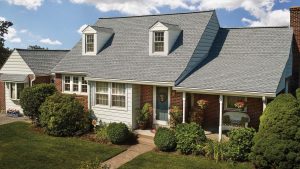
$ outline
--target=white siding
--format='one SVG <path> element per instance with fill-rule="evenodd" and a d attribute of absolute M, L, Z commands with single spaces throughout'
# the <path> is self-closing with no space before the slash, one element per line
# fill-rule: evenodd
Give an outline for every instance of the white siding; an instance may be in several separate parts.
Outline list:
<path fill-rule="evenodd" d="M 20 105 L 19 102 L 20 101 L 12 100 L 11 101 L 10 94 L 10 89 L 8 84 L 10 83 L 5 83 L 5 96 L 6 112 L 9 109 L 15 109 L 19 110 L 21 114 L 23 114 L 23 110 Z"/>
<path fill-rule="evenodd" d="M 95 86 L 93 83 L 91 91 L 93 100 L 91 101 L 93 106 L 92 105 L 92 110 L 93 110 L 97 119 L 102 121 L 103 122 L 107 123 L 116 122 L 122 122 L 128 125 L 130 127 L 128 128 L 133 128 L 133 122 L 132 109 L 133 111 L 132 102 L 132 95 L 133 95 L 132 91 L 132 86 L 131 84 L 127 84 L 126 87 L 126 93 L 127 95 L 126 100 L 126 104 L 125 108 L 106 107 L 104 106 L 95 105 L 95 96 L 94 98 L 95 92 Z"/>
<path fill-rule="evenodd" d="M 1 67 L 0 73 L 15 74 L 35 74 L 32 71 L 23 59 L 15 49 L 14 52 L 10 55 L 8 59 L 2 68 Z"/>

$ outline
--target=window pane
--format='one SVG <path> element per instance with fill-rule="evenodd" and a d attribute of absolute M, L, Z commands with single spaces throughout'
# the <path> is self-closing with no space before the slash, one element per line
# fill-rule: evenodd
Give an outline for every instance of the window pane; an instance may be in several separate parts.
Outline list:
<path fill-rule="evenodd" d="M 65 84 L 65 89 L 63 90 L 67 91 L 70 91 L 70 84 Z"/>
<path fill-rule="evenodd" d="M 243 97 L 239 97 L 231 96 L 229 97 L 228 95 L 227 100 L 227 108 L 237 108 L 233 105 L 237 102 L 239 101 L 243 101 L 246 99 Z"/>
<path fill-rule="evenodd" d="M 16 90 L 15 83 L 11 83 L 11 99 L 16 99 L 16 94 L 15 96 Z"/>
<path fill-rule="evenodd" d="M 108 83 L 102 82 L 97 82 L 96 85 L 96 92 L 104 93 L 108 93 Z"/>
<path fill-rule="evenodd" d="M 96 104 L 101 105 L 108 105 L 108 95 L 106 94 L 96 94 Z"/>
<path fill-rule="evenodd" d="M 21 98 L 20 97 L 20 94 L 24 88 L 24 83 L 17 83 L 17 99 Z"/>
<path fill-rule="evenodd" d="M 124 95 L 125 93 L 125 84 L 119 83 L 112 83 L 112 94 Z"/>
<path fill-rule="evenodd" d="M 86 35 L 86 51 L 89 52 L 93 52 L 94 50 L 94 35 Z"/>
<path fill-rule="evenodd" d="M 125 107 L 125 96 L 112 95 L 112 106 L 121 107 Z"/>
<path fill-rule="evenodd" d="M 83 76 L 82 79 L 82 84 L 87 84 L 87 82 Z"/>
<path fill-rule="evenodd" d="M 164 51 L 164 43 L 162 42 L 155 42 L 155 50 L 154 48 L 155 52 L 159 52 Z"/>
<path fill-rule="evenodd" d="M 164 40 L 164 32 L 155 32 L 155 39 L 154 37 L 155 42 L 163 42 Z"/>
<path fill-rule="evenodd" d="M 78 90 L 78 85 L 77 84 L 73 84 L 73 91 L 77 92 Z"/>
<path fill-rule="evenodd" d="M 65 76 L 65 83 L 70 83 L 70 76 Z"/>
<path fill-rule="evenodd" d="M 81 92 L 87 93 L 87 85 L 82 85 L 82 91 Z"/>

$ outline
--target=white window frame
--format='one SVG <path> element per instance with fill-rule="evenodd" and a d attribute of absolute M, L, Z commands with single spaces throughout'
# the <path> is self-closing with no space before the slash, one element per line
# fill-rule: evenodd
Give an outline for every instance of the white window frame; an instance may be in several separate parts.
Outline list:
<path fill-rule="evenodd" d="M 108 105 L 104 105 L 96 104 L 96 95 L 97 81 L 95 84 L 94 101 L 96 107 L 100 107 L 112 109 L 121 110 L 127 110 L 128 103 L 127 105 L 128 97 L 128 85 L 125 83 L 124 82 L 125 86 L 125 94 L 121 96 L 125 96 L 125 107 L 113 106 L 112 105 L 112 95 L 118 95 L 116 94 L 112 94 L 112 84 L 115 82 L 102 82 L 104 83 L 108 83 Z"/>
<path fill-rule="evenodd" d="M 86 92 L 82 92 L 82 78 L 86 78 L 84 76 L 76 75 L 63 75 L 62 80 L 62 91 L 63 93 L 72 94 L 84 95 L 88 95 L 88 91 Z M 65 77 L 68 76 L 70 77 L 70 91 L 66 91 L 65 88 Z M 73 79 L 74 77 L 78 77 L 78 91 L 73 91 L 74 85 L 73 87 L 74 82 L 73 84 Z"/>
<path fill-rule="evenodd" d="M 18 82 L 8 82 L 9 90 L 9 95 L 11 100 L 15 100 L 18 101 L 21 99 L 17 97 L 17 96 L 18 91 L 17 84 L 24 84 L 24 88 L 23 89 L 27 86 L 26 83 Z M 12 91 L 11 93 L 12 84 L 14 84 L 15 89 L 14 96 L 15 94 L 15 98 L 12 98 Z"/>
<path fill-rule="evenodd" d="M 87 33 L 89 34 L 85 34 L 85 52 L 88 53 L 93 53 L 95 50 L 95 38 L 94 34 Z M 88 43 L 88 38 L 86 37 L 90 36 L 93 37 L 93 42 L 92 43 Z M 92 45 L 93 46 L 93 50 L 92 51 L 88 51 L 88 45 Z"/>
<path fill-rule="evenodd" d="M 153 53 L 164 53 L 166 49 L 165 48 L 165 31 L 153 31 Z M 155 43 L 162 43 L 163 45 L 163 50 L 161 51 L 156 51 L 155 48 Z M 162 33 L 163 34 L 162 38 L 163 36 L 163 41 L 156 41 L 155 38 L 156 33 Z"/>
<path fill-rule="evenodd" d="M 247 97 L 239 96 L 224 96 L 224 110 L 227 111 L 237 111 L 240 109 L 236 108 L 228 108 L 228 97 L 240 97 L 244 98 L 244 103 L 245 101 L 246 105 L 243 111 L 243 112 L 247 112 Z"/>
<path fill-rule="evenodd" d="M 95 91 L 95 105 L 97 105 L 105 107 L 109 107 L 110 103 L 110 89 L 109 85 L 111 85 L 107 82 L 96 82 L 95 85 L 96 83 L 95 88 L 96 86 Z M 108 97 L 108 104 L 107 105 L 101 104 L 97 104 L 97 94 L 107 95 Z M 107 83 L 107 92 L 103 93 L 105 92 L 97 92 L 97 83 Z"/>
<path fill-rule="evenodd" d="M 113 90 L 112 92 L 113 86 L 112 88 L 113 84 L 121 84 L 123 83 L 111 83 L 111 95 L 110 100 L 111 98 L 110 102 L 111 100 L 111 105 L 112 107 L 125 108 L 126 106 L 126 84 L 122 84 L 124 85 L 125 90 L 124 94 L 113 94 Z M 112 98 L 113 100 L 113 96 L 124 96 L 125 98 L 125 102 L 124 100 L 125 104 L 124 107 L 117 106 L 113 106 L 112 104 L 113 102 Z"/>

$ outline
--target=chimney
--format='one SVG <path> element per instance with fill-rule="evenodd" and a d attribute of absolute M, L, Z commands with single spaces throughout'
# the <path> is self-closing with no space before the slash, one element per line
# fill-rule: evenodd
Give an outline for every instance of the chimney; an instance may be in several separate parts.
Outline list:
<path fill-rule="evenodd" d="M 298 88 L 300 87 L 300 73 L 299 75 L 300 69 L 300 6 L 296 7 L 291 7 L 290 10 L 290 26 L 293 30 L 294 34 L 293 41 L 293 63 L 293 75 L 291 87 L 293 91 Z"/>

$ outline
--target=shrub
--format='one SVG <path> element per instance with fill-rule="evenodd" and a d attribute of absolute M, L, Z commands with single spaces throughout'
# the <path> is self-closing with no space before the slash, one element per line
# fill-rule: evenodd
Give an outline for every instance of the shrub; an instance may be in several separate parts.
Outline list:
<path fill-rule="evenodd" d="M 248 160 L 249 153 L 251 152 L 251 148 L 253 145 L 253 138 L 255 134 L 255 129 L 251 128 L 238 128 L 240 129 L 235 129 L 229 132 L 229 140 L 226 155 L 227 158 L 233 161 L 244 161 Z"/>
<path fill-rule="evenodd" d="M 42 126 L 48 134 L 56 136 L 71 136 L 77 134 L 75 133 L 81 130 L 84 130 L 86 126 L 90 126 L 88 117 L 88 113 L 84 113 L 84 108 L 78 100 L 76 100 L 74 96 L 57 93 L 48 97 L 45 102 L 41 105 L 40 110 L 41 114 L 40 118 Z"/>
<path fill-rule="evenodd" d="M 204 131 L 200 126 L 195 123 L 189 123 L 191 124 L 184 123 L 182 124 L 177 125 L 175 132 L 175 134 L 177 142 L 177 149 L 180 150 L 181 153 L 185 154 L 189 154 L 193 152 L 196 148 L 196 146 L 206 141 L 206 137 Z"/>
<path fill-rule="evenodd" d="M 250 154 L 250 158 L 254 164 L 258 168 L 296 168 L 300 166 L 300 124 L 300 114 L 298 101 L 290 94 L 282 94 L 275 98 L 267 107 L 263 113 L 260 119 L 261 123 L 260 124 L 258 133 L 254 136 L 254 145 Z"/>
<path fill-rule="evenodd" d="M 217 162 L 221 160 L 225 160 L 226 158 L 226 153 L 228 145 L 228 143 L 224 142 L 219 142 L 211 140 L 209 140 L 205 143 L 204 144 L 203 151 L 206 157 L 210 159 L 215 160 Z"/>
<path fill-rule="evenodd" d="M 126 124 L 122 123 L 117 123 L 113 122 L 115 123 L 110 123 L 107 128 L 107 132 L 109 140 L 114 144 L 120 144 L 126 142 L 130 135 L 129 129 L 128 128 Z"/>
<path fill-rule="evenodd" d="M 39 122 L 39 117 L 41 113 L 40 113 L 39 109 L 42 103 L 44 103 L 44 102 L 48 96 L 53 95 L 56 91 L 56 89 L 54 85 L 50 84 L 39 84 L 31 87 L 27 87 L 21 92 L 20 99 L 20 104 L 23 110 L 24 114 L 38 124 Z"/>
<path fill-rule="evenodd" d="M 158 128 L 158 129 L 155 135 L 154 140 L 155 145 L 160 149 L 158 150 L 165 151 L 171 151 L 175 149 L 176 147 L 176 140 L 174 132 L 170 129 L 166 128 Z"/>
<path fill-rule="evenodd" d="M 170 124 L 171 128 L 175 128 L 178 124 L 182 123 L 182 120 L 183 116 L 181 108 L 178 106 L 172 106 L 172 108 L 170 110 Z"/>
<path fill-rule="evenodd" d="M 96 137 L 97 141 L 101 142 L 102 143 L 107 143 L 109 142 L 109 138 L 107 133 L 107 129 L 108 125 L 104 124 L 102 124 L 101 127 L 97 128 L 96 131 Z"/>

